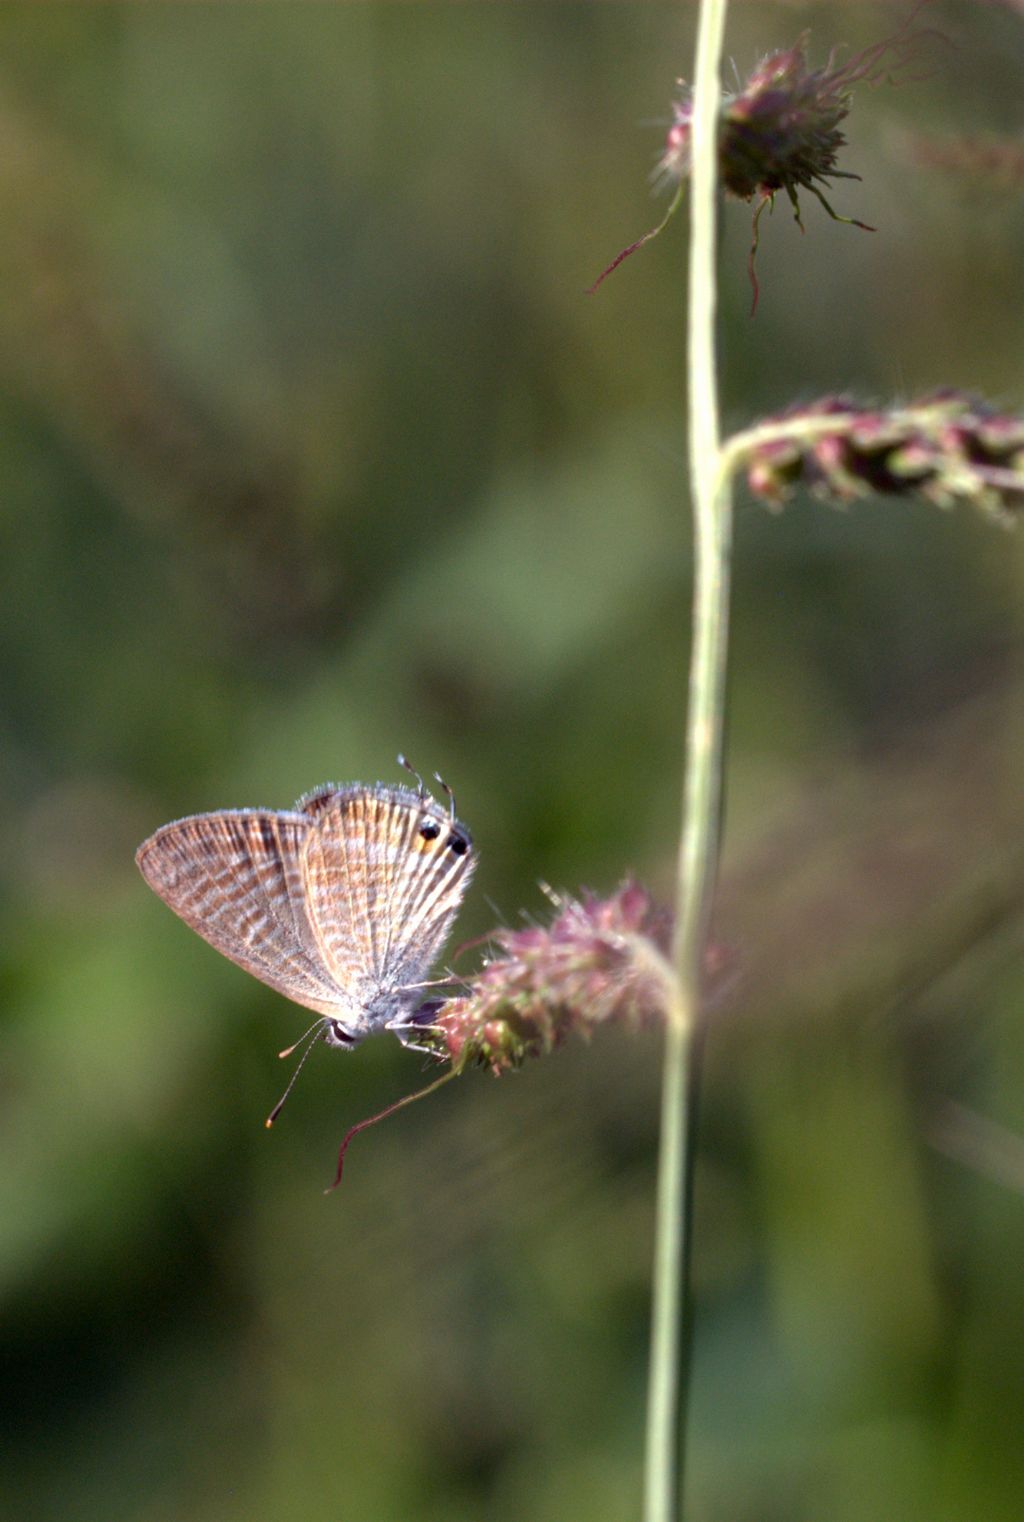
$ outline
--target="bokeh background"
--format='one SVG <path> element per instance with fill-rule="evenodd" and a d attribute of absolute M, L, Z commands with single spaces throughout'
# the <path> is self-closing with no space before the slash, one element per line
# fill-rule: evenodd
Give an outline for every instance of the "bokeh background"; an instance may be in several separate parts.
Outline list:
<path fill-rule="evenodd" d="M 648 186 L 677 76 L 691 72 L 694 7 L 668 4 L 7 5 L 0 12 L 0 395 L 3 868 L 0 1209 L 1 1515 L 30 1522 L 392 1522 L 614 1522 L 638 1516 L 660 1043 L 609 1032 L 509 1078 L 472 1074 L 357 1141 L 341 1193 L 322 1197 L 346 1126 L 425 1081 L 421 1061 L 388 1037 L 312 1060 L 275 1131 L 261 1125 L 288 1074 L 273 1054 L 305 1028 L 304 1014 L 220 959 L 148 893 L 132 864 L 136 843 L 169 817 L 224 806 L 284 806 L 322 780 L 399 781 L 396 751 L 452 780 L 482 863 L 456 939 L 545 912 L 539 882 L 607 891 L 629 870 L 667 896 L 678 820 L 690 573 L 683 423 L 683 220 L 585 298 L 597 271 L 661 214 Z M 693 1522 L 1018 1522 L 1024 1490 L 1024 977 L 1020 538 L 969 515 L 883 500 L 838 513 L 800 497 L 779 517 L 742 498 L 738 512 L 725 869 L 717 929 L 738 969 L 732 998 L 710 1016 L 697 1181 L 697 1331 L 689 1479 Z M 874 235 L 832 222 L 808 199 L 803 238 L 783 205 L 762 227 L 760 312 L 749 318 L 749 208 L 727 207 L 721 260 L 724 409 L 730 427 L 830 389 L 901 398 L 950 383 L 1024 406 L 1024 220 L 1020 174 L 955 173 L 921 163 L 921 143 L 1019 132 L 1024 15 L 1011 4 L 935 4 L 921 22 L 944 29 L 925 79 L 857 94 L 836 208 L 878 226 Z M 728 51 L 741 72 L 810 25 L 812 58 L 878 41 L 903 19 L 894 5 L 735 5 Z"/>

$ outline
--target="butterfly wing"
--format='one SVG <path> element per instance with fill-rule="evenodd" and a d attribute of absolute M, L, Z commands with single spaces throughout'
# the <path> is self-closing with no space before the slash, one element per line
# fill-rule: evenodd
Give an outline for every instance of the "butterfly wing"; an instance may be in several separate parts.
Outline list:
<path fill-rule="evenodd" d="M 421 983 L 444 943 L 476 862 L 467 830 L 452 823 L 436 802 L 404 789 L 341 789 L 328 801 L 320 801 L 302 856 L 306 900 L 321 956 L 335 981 L 359 991 L 372 1027 L 384 1024 L 422 996 L 411 985 Z"/>
<path fill-rule="evenodd" d="M 338 1014 L 348 1003 L 324 962 L 306 910 L 301 857 L 303 846 L 313 827 L 304 814 L 241 810 L 193 816 L 165 825 L 139 847 L 135 858 L 147 883 L 186 923 L 225 956 L 291 1000 L 325 1015 Z"/>

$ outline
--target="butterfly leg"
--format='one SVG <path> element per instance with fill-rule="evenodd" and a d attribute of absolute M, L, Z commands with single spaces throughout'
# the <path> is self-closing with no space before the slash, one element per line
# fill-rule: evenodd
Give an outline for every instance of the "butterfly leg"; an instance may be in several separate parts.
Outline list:
<path fill-rule="evenodd" d="M 444 1008 L 446 1001 L 442 999 L 427 1000 L 410 1014 L 402 1016 L 388 1022 L 385 1028 L 394 1033 L 404 1046 L 411 1050 L 419 1051 L 435 1057 L 439 1056 L 436 1046 L 427 1046 L 414 1040 L 417 1031 L 432 1030 L 438 1029 L 434 1022 L 438 1013 Z"/>

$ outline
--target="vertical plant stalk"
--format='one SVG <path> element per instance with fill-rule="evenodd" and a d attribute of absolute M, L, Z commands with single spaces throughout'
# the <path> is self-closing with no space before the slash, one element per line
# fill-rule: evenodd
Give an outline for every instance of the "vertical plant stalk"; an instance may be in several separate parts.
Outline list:
<path fill-rule="evenodd" d="M 717 868 L 721 782 L 732 507 L 729 475 L 723 468 L 719 429 L 715 345 L 719 79 L 727 0 L 701 0 L 693 95 L 690 242 L 688 301 L 689 460 L 695 536 L 695 577 L 683 805 L 672 959 L 677 979 L 665 1040 L 657 1201 L 643 1522 L 679 1522 L 683 1492 L 686 1418 L 691 1343 L 688 1300 L 692 1118 L 696 1089 L 696 1035 L 703 953 Z"/>

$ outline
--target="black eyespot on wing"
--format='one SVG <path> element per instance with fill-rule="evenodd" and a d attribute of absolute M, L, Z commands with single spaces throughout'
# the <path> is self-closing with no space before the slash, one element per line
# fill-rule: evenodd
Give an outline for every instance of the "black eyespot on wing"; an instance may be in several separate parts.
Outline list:
<path fill-rule="evenodd" d="M 452 832 L 449 836 L 447 842 L 448 848 L 455 854 L 459 856 L 465 855 L 469 848 L 467 840 L 461 835 L 456 832 Z"/>
<path fill-rule="evenodd" d="M 435 839 L 439 836 L 441 828 L 439 823 L 432 819 L 427 818 L 422 821 L 419 827 L 419 834 L 425 840 L 431 840 Z"/>

